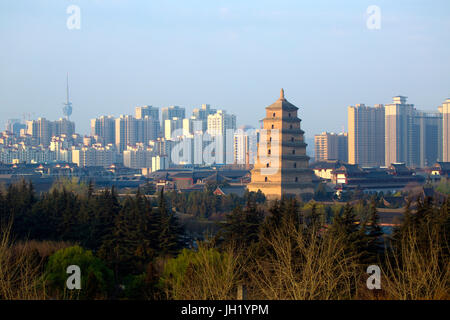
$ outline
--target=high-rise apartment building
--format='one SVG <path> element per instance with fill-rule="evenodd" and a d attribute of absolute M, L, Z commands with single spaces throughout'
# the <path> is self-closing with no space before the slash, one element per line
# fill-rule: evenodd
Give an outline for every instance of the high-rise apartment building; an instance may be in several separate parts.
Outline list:
<path fill-rule="evenodd" d="M 117 149 L 120 153 L 126 150 L 128 145 L 133 146 L 140 141 L 138 139 L 140 132 L 141 126 L 138 125 L 138 121 L 133 116 L 129 115 L 122 115 L 115 120 L 115 141 Z"/>
<path fill-rule="evenodd" d="M 257 130 L 250 128 L 245 128 L 245 127 L 236 130 L 234 134 L 234 164 L 243 164 L 247 165 L 255 163 L 257 155 L 257 149 L 258 137 L 259 133 Z"/>
<path fill-rule="evenodd" d="M 232 114 L 228 114 L 223 110 L 219 110 L 214 114 L 209 114 L 207 122 L 207 131 L 211 136 L 220 135 L 225 135 L 227 130 L 236 130 L 236 116 Z"/>
<path fill-rule="evenodd" d="M 146 116 L 151 117 L 154 119 L 157 119 L 159 122 L 159 108 L 146 105 L 147 106 L 137 107 L 135 109 L 135 115 L 136 119 L 142 119 L 146 117 Z"/>
<path fill-rule="evenodd" d="M 234 132 L 236 129 L 236 116 L 232 114 L 228 114 L 223 110 L 219 110 L 214 114 L 209 114 L 207 122 L 207 132 L 211 137 L 215 145 L 214 150 L 214 161 L 218 164 L 233 163 L 234 159 L 233 136 Z"/>
<path fill-rule="evenodd" d="M 442 123 L 442 157 L 442 161 L 446 162 L 450 162 L 450 99 L 446 99 L 446 100 L 442 105 L 441 109 L 442 117 L 443 122 Z"/>
<path fill-rule="evenodd" d="M 60 119 L 56 121 L 50 121 L 44 118 L 38 118 L 38 120 L 27 121 L 27 133 L 35 139 L 41 146 L 48 147 L 50 144 L 52 136 L 58 136 L 63 135 L 70 136 L 75 133 L 75 123 L 70 121 L 66 119 Z"/>
<path fill-rule="evenodd" d="M 72 162 L 77 164 L 80 167 L 100 166 L 104 167 L 108 167 L 117 162 L 117 154 L 116 150 L 114 146 L 108 146 L 104 147 L 100 145 L 94 145 L 91 147 L 84 147 L 77 149 L 72 150 Z"/>
<path fill-rule="evenodd" d="M 440 136 L 442 133 L 442 114 L 438 112 L 433 112 L 415 111 L 413 125 L 413 137 L 412 164 L 423 167 L 433 166 L 441 157 L 442 153 L 442 148 L 439 142 L 441 141 Z"/>
<path fill-rule="evenodd" d="M 152 172 L 154 172 L 160 170 L 164 170 L 169 169 L 169 160 L 168 156 L 155 156 L 153 157 L 152 158 Z"/>
<path fill-rule="evenodd" d="M 140 119 L 137 119 L 130 115 L 122 115 L 115 120 L 115 142 L 118 150 L 122 152 L 127 149 L 128 146 L 134 146 L 138 143 L 142 143 L 147 146 L 152 141 L 158 139 L 159 135 L 159 120 L 152 118 L 154 117 L 146 116 Z"/>
<path fill-rule="evenodd" d="M 53 131 L 52 136 L 59 136 L 63 135 L 70 136 L 74 134 L 75 134 L 75 123 L 65 118 L 60 118 L 60 119 L 54 122 L 53 125 Z"/>
<path fill-rule="evenodd" d="M 209 104 L 202 104 L 201 108 L 194 108 L 193 112 L 193 116 L 197 119 L 202 120 L 207 120 L 208 116 L 217 112 L 217 110 L 215 109 L 211 109 Z"/>
<path fill-rule="evenodd" d="M 159 120 L 154 118 L 151 116 L 145 116 L 144 118 L 138 119 L 137 120 L 138 124 L 142 126 L 142 136 L 138 136 L 137 140 L 140 142 L 145 143 L 143 144 L 148 145 L 150 141 L 156 140 L 160 135 L 160 124 Z"/>
<path fill-rule="evenodd" d="M 376 105 L 372 108 L 358 103 L 357 105 L 348 107 L 348 162 L 351 164 L 358 164 L 361 166 L 382 166 L 385 162 L 385 111 L 383 105 Z"/>
<path fill-rule="evenodd" d="M 91 136 L 95 137 L 99 142 L 105 146 L 109 144 L 115 144 L 115 124 L 116 122 L 114 117 L 110 116 L 102 116 L 99 118 L 91 120 Z"/>
<path fill-rule="evenodd" d="M 201 130 L 202 132 L 206 132 L 207 128 L 208 118 L 209 115 L 214 114 L 218 111 L 215 109 L 211 109 L 209 104 L 202 104 L 201 108 L 195 108 L 193 111 L 193 117 L 201 123 L 201 128 L 196 129 L 197 131 Z"/>
<path fill-rule="evenodd" d="M 6 130 L 14 135 L 19 136 L 20 134 L 20 130 L 25 129 L 26 129 L 26 125 L 21 122 L 20 119 L 8 119 L 7 122 L 6 126 Z"/>
<path fill-rule="evenodd" d="M 344 162 L 348 162 L 348 133 L 342 133 L 338 134 L 334 133 L 324 132 L 318 135 L 315 135 L 315 160 L 318 161 L 335 160 L 339 160 Z"/>
<path fill-rule="evenodd" d="M 417 145 L 418 141 L 418 134 L 414 123 L 415 109 L 413 104 L 406 104 L 407 97 L 398 96 L 393 98 L 393 103 L 385 106 L 385 165 L 388 166 L 394 163 L 404 163 L 408 166 L 412 166 L 419 165 L 417 160 L 418 156 L 417 154 L 419 149 Z"/>
<path fill-rule="evenodd" d="M 165 128 L 164 137 L 166 139 L 174 139 L 178 136 L 182 136 L 183 126 L 183 118 L 174 117 L 173 118 L 165 120 L 164 127 Z"/>
<path fill-rule="evenodd" d="M 165 126 L 166 120 L 169 120 L 175 118 L 183 119 L 186 118 L 185 113 L 185 108 L 184 108 L 177 106 L 169 106 L 171 107 L 166 107 L 162 108 L 162 131 L 164 136 L 166 132 Z"/>
<path fill-rule="evenodd" d="M 299 119 L 297 114 L 298 108 L 286 100 L 282 88 L 280 97 L 276 102 L 266 108 L 266 116 L 263 120 L 263 130 L 260 135 L 260 140 L 258 144 L 258 157 L 253 170 L 251 172 L 251 182 L 248 186 L 249 191 L 256 191 L 260 190 L 265 194 L 268 199 L 280 199 L 283 195 L 309 197 L 314 193 L 312 182 L 313 171 L 308 168 L 309 157 L 306 154 L 306 144 L 304 141 L 304 132 L 301 128 Z"/>
<path fill-rule="evenodd" d="M 152 158 L 154 155 L 153 151 L 142 144 L 133 147 L 129 146 L 123 153 L 123 163 L 125 167 L 134 168 L 132 169 L 152 168 Z"/>

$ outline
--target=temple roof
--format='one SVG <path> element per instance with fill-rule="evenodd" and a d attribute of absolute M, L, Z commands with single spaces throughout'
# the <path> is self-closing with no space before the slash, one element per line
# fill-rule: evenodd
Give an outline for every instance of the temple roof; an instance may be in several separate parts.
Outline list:
<path fill-rule="evenodd" d="M 281 89 L 280 96 L 280 98 L 272 104 L 270 106 L 266 107 L 266 110 L 280 110 L 293 111 L 297 111 L 298 109 L 299 108 L 295 106 L 286 100 L 284 95 L 284 91 L 285 90 Z"/>

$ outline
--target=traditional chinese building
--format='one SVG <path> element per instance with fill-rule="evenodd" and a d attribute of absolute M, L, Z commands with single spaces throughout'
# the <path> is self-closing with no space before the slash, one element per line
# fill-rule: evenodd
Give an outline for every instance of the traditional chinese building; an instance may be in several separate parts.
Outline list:
<path fill-rule="evenodd" d="M 258 156 L 254 168 L 251 173 L 251 182 L 248 186 L 249 191 L 256 191 L 261 190 L 268 199 L 278 199 L 284 196 L 299 196 L 303 198 L 310 198 L 314 191 L 312 182 L 313 172 L 308 166 L 309 158 L 306 154 L 306 144 L 304 141 L 304 132 L 301 128 L 300 124 L 301 120 L 298 117 L 298 108 L 286 100 L 284 96 L 284 90 L 281 89 L 280 98 L 274 103 L 266 108 L 266 116 L 263 120 L 263 130 L 260 136 L 260 141 L 258 145 Z"/>

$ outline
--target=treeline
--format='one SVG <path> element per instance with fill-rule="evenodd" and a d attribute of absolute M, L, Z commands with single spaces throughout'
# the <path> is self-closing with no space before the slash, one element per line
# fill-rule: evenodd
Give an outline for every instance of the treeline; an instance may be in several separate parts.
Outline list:
<path fill-rule="evenodd" d="M 227 195 L 216 195 L 213 193 L 217 186 L 216 184 L 210 184 L 202 191 L 195 191 L 187 193 L 171 192 L 167 196 L 174 208 L 179 212 L 196 216 L 202 218 L 209 218 L 215 215 L 229 213 L 236 207 L 245 205 L 246 202 L 251 199 L 258 203 L 265 203 L 265 196 L 261 191 L 255 192 L 249 192 L 247 189 L 242 197 L 232 193 Z"/>
<path fill-rule="evenodd" d="M 167 297 L 177 299 L 235 299 L 237 286 L 247 287 L 247 299 L 450 299 L 449 243 L 448 238 L 450 217 L 449 212 L 450 200 L 442 205 L 434 203 L 432 198 L 417 201 L 417 211 L 413 213 L 407 206 L 403 224 L 395 229 L 391 237 L 384 236 L 379 225 L 375 198 L 369 204 L 368 211 L 362 219 L 356 215 L 354 207 L 348 204 L 336 212 L 330 224 L 325 225 L 324 210 L 318 210 L 316 203 L 306 206 L 293 199 L 285 199 L 271 203 L 268 216 L 254 201 L 250 201 L 243 207 L 237 207 L 227 218 L 220 233 L 214 238 L 203 242 L 197 250 L 185 250 L 176 258 L 171 260 L 163 278 L 167 286 Z M 381 290 L 369 290 L 365 284 L 369 275 L 365 272 L 370 265 L 378 265 L 381 270 Z"/>
<path fill-rule="evenodd" d="M 258 193 L 248 193 L 242 198 L 232 196 L 224 202 L 212 203 L 227 198 L 215 196 L 211 190 L 196 194 L 160 193 L 158 197 L 151 201 L 138 190 L 137 194 L 119 200 L 114 188 L 96 192 L 91 184 L 81 189 L 68 187 L 63 183 L 49 192 L 36 196 L 31 183 L 23 182 L 0 192 L 0 221 L 2 226 L 9 225 L 10 229 L 2 229 L 0 240 L 0 298 L 163 299 L 235 299 L 237 287 L 245 286 L 248 299 L 448 299 L 450 274 L 448 233 L 450 224 L 450 200 L 442 204 L 435 203 L 432 198 L 417 199 L 413 210 L 407 205 L 403 222 L 389 237 L 380 229 L 376 198 L 356 204 L 326 206 L 313 202 L 303 203 L 291 198 L 267 203 Z M 187 213 L 196 206 L 207 206 L 205 211 L 227 212 L 218 233 L 188 246 L 183 240 L 183 232 L 172 209 Z M 73 264 L 79 265 L 83 271 L 83 289 L 75 296 L 65 290 L 66 267 Z M 65 242 L 65 248 L 53 251 L 43 260 L 32 249 L 33 240 Z M 369 291 L 366 286 L 368 265 L 378 265 L 382 271 L 382 290 Z"/>
<path fill-rule="evenodd" d="M 37 196 L 31 183 L 23 181 L 19 184 L 11 184 L 7 189 L 0 193 L 0 221 L 3 229 L 10 224 L 10 232 L 16 242 L 35 240 L 44 241 L 63 241 L 76 244 L 85 249 L 92 251 L 114 273 L 114 282 L 109 289 L 108 295 L 115 296 L 118 286 L 123 283 L 125 278 L 149 273 L 149 266 L 156 258 L 174 255 L 184 246 L 183 231 L 179 225 L 175 215 L 167 204 L 162 191 L 157 201 L 150 201 L 138 191 L 136 195 L 119 200 L 114 187 L 95 194 L 93 186 L 89 185 L 81 194 L 67 190 L 63 184 L 61 189 L 54 188 L 49 192 Z"/>

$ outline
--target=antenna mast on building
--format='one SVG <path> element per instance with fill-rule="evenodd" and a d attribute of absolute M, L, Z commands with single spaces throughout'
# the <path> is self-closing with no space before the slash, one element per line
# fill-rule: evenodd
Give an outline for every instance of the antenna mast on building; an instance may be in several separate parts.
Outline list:
<path fill-rule="evenodd" d="M 66 99 L 66 103 L 64 103 L 63 112 L 63 113 L 67 120 L 69 120 L 69 118 L 72 113 L 72 103 L 70 102 L 69 95 L 69 76 L 67 72 L 67 78 Z"/>

